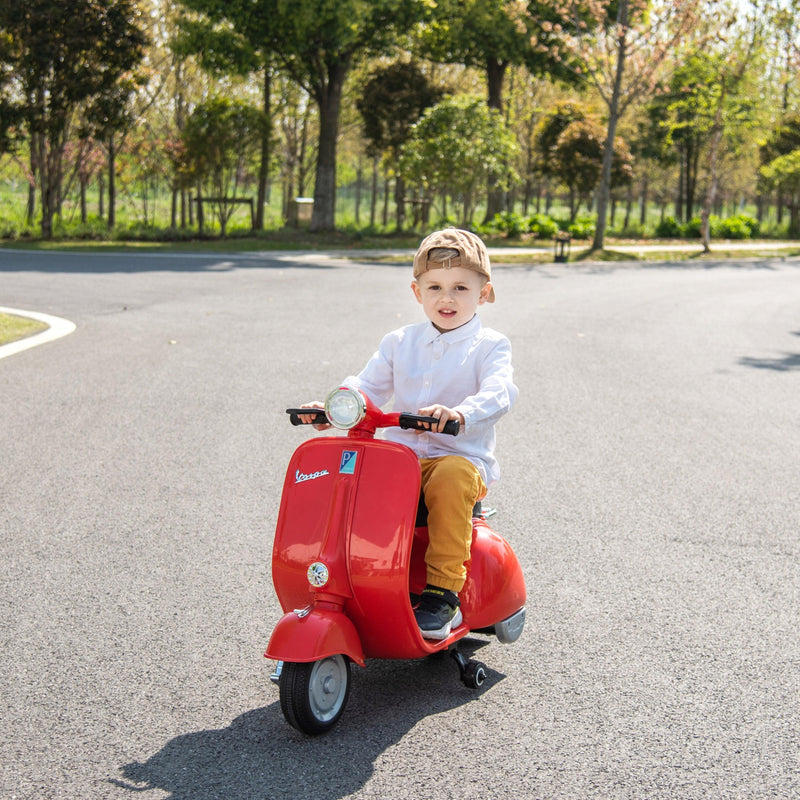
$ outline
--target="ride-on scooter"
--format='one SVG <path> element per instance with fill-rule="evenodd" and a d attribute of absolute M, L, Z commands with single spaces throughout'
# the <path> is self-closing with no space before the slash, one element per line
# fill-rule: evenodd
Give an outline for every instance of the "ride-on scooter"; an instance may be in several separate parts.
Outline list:
<path fill-rule="evenodd" d="M 524 627 L 526 591 L 521 567 L 509 544 L 490 528 L 481 512 L 473 513 L 473 536 L 465 586 L 459 594 L 463 619 L 442 642 L 424 639 L 415 622 L 412 603 L 426 585 L 426 520 L 418 518 L 421 479 L 418 457 L 404 445 L 374 438 L 376 429 L 393 426 L 423 429 L 439 420 L 410 414 L 382 412 L 358 390 L 342 387 L 328 395 L 324 411 L 312 408 L 287 409 L 293 424 L 302 424 L 300 415 L 315 414 L 315 420 L 348 431 L 347 436 L 325 436 L 306 441 L 293 454 L 286 474 L 273 547 L 272 570 L 274 587 L 284 613 L 273 631 L 264 656 L 279 662 L 272 679 L 279 684 L 281 709 L 289 724 L 306 734 L 319 734 L 331 728 L 341 716 L 350 693 L 350 661 L 364 667 L 367 659 L 415 659 L 448 650 L 458 665 L 463 682 L 471 688 L 479 688 L 487 678 L 484 664 L 465 658 L 456 643 L 471 632 L 494 634 L 502 643 L 516 642 Z M 458 421 L 450 421 L 445 432 L 457 433 Z"/>

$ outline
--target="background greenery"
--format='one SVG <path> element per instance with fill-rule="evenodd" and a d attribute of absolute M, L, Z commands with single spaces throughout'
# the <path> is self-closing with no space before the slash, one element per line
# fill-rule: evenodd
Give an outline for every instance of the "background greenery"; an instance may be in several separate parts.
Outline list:
<path fill-rule="evenodd" d="M 607 223 L 611 236 L 701 238 L 705 208 L 712 238 L 781 237 L 800 233 L 800 118 L 798 2 L 648 2 L 522 3 L 505 0 L 439 0 L 255 1 L 247 5 L 198 0 L 39 0 L 29 6 L 30 29 L 22 29 L 14 3 L 0 4 L 0 237 L 14 241 L 44 237 L 154 241 L 257 234 L 276 242 L 292 242 L 288 231 L 309 225 L 297 215 L 296 197 L 315 197 L 315 215 L 326 196 L 319 182 L 332 180 L 330 218 L 320 216 L 315 228 L 358 238 L 401 235 L 445 224 L 467 225 L 488 236 L 520 241 L 549 241 L 558 229 L 585 240 L 594 237 L 606 136 L 616 126 Z M 74 60 L 68 22 L 51 23 L 66 8 L 74 19 L 85 69 L 65 76 L 72 93 L 66 111 L 35 102 L 42 46 L 51 37 Z M 628 80 L 616 109 L 603 76 L 620 58 L 613 45 L 623 5 L 629 14 Z M 89 45 L 88 24 L 100 11 L 119 20 Z M 197 196 L 208 200 L 200 224 Z M 578 14 L 587 24 L 570 28 Z M 60 163 L 47 161 L 60 148 Z"/>

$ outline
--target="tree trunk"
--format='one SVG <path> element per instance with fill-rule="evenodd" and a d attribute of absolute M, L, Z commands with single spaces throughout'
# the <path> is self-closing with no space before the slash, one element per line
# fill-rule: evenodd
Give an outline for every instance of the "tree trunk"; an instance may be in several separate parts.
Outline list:
<path fill-rule="evenodd" d="M 360 226 L 360 211 L 362 191 L 363 173 L 363 165 L 360 153 L 357 161 L 356 184 L 355 211 L 355 222 L 356 226 Z"/>
<path fill-rule="evenodd" d="M 271 154 L 271 149 L 270 145 L 272 129 L 271 116 L 271 69 L 266 65 L 264 72 L 263 97 L 263 112 L 265 116 L 265 122 L 260 145 L 260 158 L 257 195 L 257 205 L 255 217 L 255 230 L 264 230 L 264 207 L 266 203 L 267 186 L 269 174 L 269 165 Z"/>
<path fill-rule="evenodd" d="M 701 213 L 701 226 L 703 250 L 706 254 L 710 252 L 710 217 L 716 196 L 718 185 L 718 152 L 723 130 L 723 107 L 726 95 L 726 84 L 723 79 L 720 95 L 717 101 L 717 105 L 709 148 L 709 182 L 704 204 Z"/>
<path fill-rule="evenodd" d="M 34 136 L 31 145 L 37 149 L 35 158 L 38 168 L 39 185 L 41 200 L 41 229 L 42 237 L 46 239 L 52 238 L 54 232 L 53 223 L 57 208 L 60 177 L 60 161 L 63 150 L 59 145 L 58 141 L 48 140 L 46 134 L 40 133 Z"/>
<path fill-rule="evenodd" d="M 374 157 L 372 167 L 372 184 L 370 204 L 370 227 L 374 229 L 376 222 L 377 197 L 378 189 L 378 157 Z"/>
<path fill-rule="evenodd" d="M 108 221 L 107 225 L 109 230 L 113 230 L 116 223 L 116 166 L 115 162 L 116 156 L 116 151 L 114 134 L 112 132 L 108 142 L 108 170 L 109 184 L 108 188 L 109 194 Z"/>
<path fill-rule="evenodd" d="M 343 60 L 328 66 L 326 85 L 319 87 L 316 97 L 319 108 L 319 137 L 313 212 L 310 227 L 311 232 L 331 231 L 335 229 L 336 173 L 337 141 L 343 84 L 349 69 L 349 61 Z"/>
<path fill-rule="evenodd" d="M 606 225 L 606 214 L 610 196 L 611 177 L 615 134 L 620 114 L 620 102 L 622 81 L 627 54 L 628 16 L 628 0 L 619 0 L 617 23 L 620 31 L 617 48 L 617 59 L 614 83 L 609 105 L 609 115 L 607 133 L 604 147 L 603 162 L 600 185 L 597 197 L 597 221 L 592 250 L 603 250 Z"/>
<path fill-rule="evenodd" d="M 388 168 L 384 168 L 383 198 L 382 221 L 384 231 L 388 225 L 389 190 L 389 183 Z"/>
<path fill-rule="evenodd" d="M 488 96 L 487 105 L 501 113 L 503 109 L 503 86 L 507 63 L 494 58 L 489 58 L 487 62 L 487 78 Z M 484 223 L 491 221 L 495 215 L 503 211 L 504 203 L 504 192 L 496 187 L 500 176 L 494 174 L 489 176 L 488 180 L 487 205 Z"/>
<path fill-rule="evenodd" d="M 640 206 L 640 225 L 644 228 L 646 224 L 647 204 L 648 200 L 649 182 L 649 175 L 645 171 L 641 193 Z"/>
<path fill-rule="evenodd" d="M 395 193 L 396 215 L 396 229 L 398 233 L 403 231 L 405 223 L 405 183 L 402 177 L 398 174 L 395 179 Z"/>
<path fill-rule="evenodd" d="M 26 224 L 30 226 L 33 222 L 36 208 L 36 196 L 37 170 L 33 153 L 33 148 L 31 148 L 31 175 L 29 179 L 28 188 L 26 210 Z"/>
<path fill-rule="evenodd" d="M 80 209 L 81 223 L 85 225 L 87 222 L 88 216 L 87 212 L 86 189 L 87 182 L 85 178 L 80 178 L 80 184 L 79 195 Z"/>

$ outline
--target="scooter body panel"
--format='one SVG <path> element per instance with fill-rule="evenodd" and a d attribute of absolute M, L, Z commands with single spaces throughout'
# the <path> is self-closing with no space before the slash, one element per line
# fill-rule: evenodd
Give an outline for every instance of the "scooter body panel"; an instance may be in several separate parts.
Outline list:
<path fill-rule="evenodd" d="M 272 634 L 264 657 L 280 661 L 301 662 L 311 662 L 339 654 L 345 655 L 361 666 L 365 665 L 364 655 L 359 636 L 351 620 L 340 610 L 317 605 L 313 608 L 308 607 L 288 612 L 279 621 Z"/>
<path fill-rule="evenodd" d="M 313 610 L 318 596 L 338 598 L 359 636 L 366 657 L 413 658 L 439 648 L 426 647 L 415 624 L 409 600 L 409 565 L 420 484 L 420 470 L 417 457 L 407 447 L 382 440 L 327 437 L 307 441 L 295 451 L 287 471 L 273 548 L 272 570 L 275 589 L 284 612 L 311 605 Z M 323 586 L 311 587 L 308 577 L 310 565 L 324 563 L 329 578 Z"/>
<path fill-rule="evenodd" d="M 302 443 L 292 457 L 286 475 L 273 548 L 272 569 L 274 586 L 285 615 L 272 635 L 266 656 L 285 661 L 311 661 L 331 655 L 328 643 L 338 641 L 349 650 L 338 650 L 361 664 L 364 658 L 414 659 L 445 649 L 474 629 L 487 628 L 517 612 L 525 604 L 525 588 L 521 568 L 509 545 L 481 519 L 473 519 L 473 542 L 466 583 L 460 595 L 463 620 L 444 641 L 426 640 L 419 634 L 408 593 L 421 591 L 425 584 L 425 550 L 427 546 L 427 528 L 415 528 L 421 473 L 416 455 L 405 446 L 383 440 L 322 437 Z M 327 580 L 316 587 L 309 582 L 310 566 L 324 564 Z M 336 611 L 317 615 L 319 605 Z M 307 609 L 307 615 L 301 618 L 293 611 Z M 354 636 L 360 643 L 360 650 L 353 644 Z"/>
<path fill-rule="evenodd" d="M 473 535 L 470 560 L 467 564 L 467 578 L 460 595 L 465 624 L 472 630 L 488 628 L 516 613 L 526 605 L 526 590 L 523 573 L 517 558 L 510 545 L 502 536 L 491 529 L 484 519 L 476 518 L 473 522 Z"/>
<path fill-rule="evenodd" d="M 483 518 L 475 517 L 472 521 L 472 536 L 470 559 L 466 563 L 466 578 L 464 586 L 459 593 L 464 626 L 470 630 L 487 629 L 514 614 L 525 606 L 526 591 L 523 573 L 517 558 L 508 542 L 499 534 L 492 530 Z M 424 556 L 428 541 L 427 527 L 415 529 L 411 568 L 411 581 L 412 591 L 420 591 L 425 582 L 425 569 Z"/>

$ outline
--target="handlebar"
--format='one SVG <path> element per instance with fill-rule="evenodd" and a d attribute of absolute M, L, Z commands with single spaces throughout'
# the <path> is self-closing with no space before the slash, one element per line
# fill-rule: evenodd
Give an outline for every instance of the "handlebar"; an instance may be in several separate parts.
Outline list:
<path fill-rule="evenodd" d="M 294 408 L 286 409 L 286 413 L 290 415 L 290 421 L 292 425 L 297 426 L 305 424 L 327 424 L 328 420 L 323 409 L 317 409 L 313 408 Z M 314 419 L 309 423 L 304 423 L 299 417 L 300 414 L 305 415 L 314 414 Z"/>
<path fill-rule="evenodd" d="M 429 430 L 425 425 L 436 426 L 440 420 L 434 417 L 417 415 L 404 412 L 396 416 L 396 423 L 394 415 L 386 415 L 392 420 L 390 424 L 398 426 L 402 429 Z M 286 409 L 286 413 L 290 415 L 290 423 L 295 426 L 306 424 L 324 424 L 329 423 L 324 410 L 312 408 L 294 408 Z M 460 429 L 460 424 L 458 420 L 453 419 L 447 421 L 441 433 L 454 436 L 458 434 Z M 311 423 L 305 423 L 300 419 L 300 415 L 314 415 Z"/>
<path fill-rule="evenodd" d="M 440 420 L 434 417 L 416 415 L 404 412 L 399 415 L 399 427 L 403 429 L 428 430 L 423 423 L 434 425 L 438 424 Z M 451 419 L 446 422 L 444 428 L 441 433 L 454 436 L 459 433 L 460 425 L 459 420 L 455 419 Z"/>

